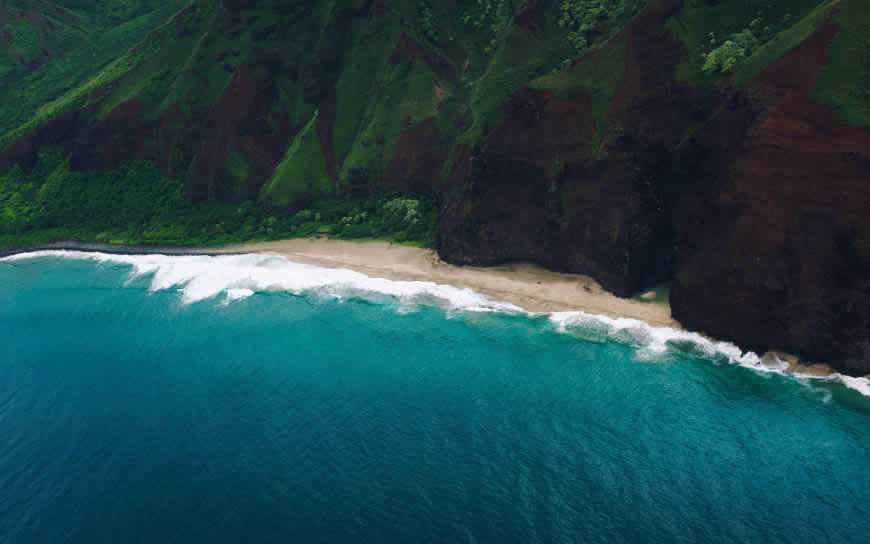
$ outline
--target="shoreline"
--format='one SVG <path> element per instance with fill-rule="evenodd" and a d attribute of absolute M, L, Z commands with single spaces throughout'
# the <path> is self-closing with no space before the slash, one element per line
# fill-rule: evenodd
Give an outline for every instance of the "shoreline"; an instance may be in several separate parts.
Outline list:
<path fill-rule="evenodd" d="M 435 250 L 376 240 L 352 241 L 325 238 L 299 238 L 213 247 L 128 245 L 73 241 L 62 241 L 0 251 L 0 258 L 22 253 L 49 250 L 96 252 L 119 255 L 218 256 L 256 253 L 281 256 L 292 262 L 334 269 L 341 268 L 355 271 L 370 277 L 398 281 L 428 282 L 470 289 L 494 300 L 509 303 L 533 313 L 580 312 L 616 319 L 625 318 L 644 322 L 652 327 L 661 327 L 690 332 L 672 317 L 669 302 L 660 298 L 659 289 L 654 287 L 632 299 L 621 298 L 605 290 L 590 276 L 555 272 L 530 263 L 515 263 L 489 267 L 457 266 L 442 261 Z M 781 351 L 772 350 L 759 355 L 762 362 L 757 365 L 765 369 L 782 368 L 783 373 L 799 378 L 833 379 L 843 375 L 827 364 L 813 364 Z M 714 343 L 720 340 L 696 333 Z M 857 379 L 870 377 L 852 376 Z"/>
<path fill-rule="evenodd" d="M 605 290 L 592 278 L 584 275 L 554 272 L 530 263 L 515 263 L 490 267 L 457 266 L 442 261 L 434 250 L 396 244 L 383 241 L 351 241 L 321 238 L 302 238 L 239 245 L 220 248 L 203 248 L 193 253 L 214 255 L 246 253 L 261 253 L 279 255 L 295 262 L 328 268 L 346 268 L 370 276 L 396 281 L 425 281 L 470 289 L 496 300 L 510 303 L 531 312 L 540 313 L 579 311 L 614 318 L 628 318 L 646 322 L 652 326 L 685 329 L 672 317 L 669 303 L 653 300 L 648 302 L 621 298 Z"/>
<path fill-rule="evenodd" d="M 108 254 L 125 255 L 135 255 L 162 254 L 175 256 L 203 254 L 201 250 L 208 250 L 207 246 L 178 246 L 131 244 L 116 244 L 104 242 L 88 242 L 76 240 L 62 240 L 58 241 L 42 243 L 25 246 L 21 246 L 0 250 L 0 258 L 8 257 L 14 255 L 39 251 L 49 251 L 53 250 L 64 251 L 100 252 Z M 223 246 L 214 246 L 219 250 Z M 224 254 L 216 252 L 213 254 Z"/>
<path fill-rule="evenodd" d="M 174 256 L 209 255 L 213 256 L 255 253 L 279 255 L 294 262 L 327 268 L 344 268 L 375 277 L 396 281 L 425 281 L 470 289 L 496 300 L 511 303 L 528 311 L 540 313 L 578 311 L 614 318 L 636 319 L 657 327 L 685 330 L 671 315 L 669 303 L 658 301 L 652 288 L 648 291 L 651 301 L 621 298 L 605 290 L 592 277 L 576 274 L 553 272 L 537 265 L 526 263 L 515 263 L 489 267 L 458 266 L 441 261 L 435 250 L 377 240 L 352 241 L 326 238 L 293 238 L 288 239 L 223 246 L 173 246 L 117 244 L 68 240 L 0 250 L 0 258 L 18 254 L 49 250 L 93 252 L 120 255 L 137 255 L 160 254 Z"/>

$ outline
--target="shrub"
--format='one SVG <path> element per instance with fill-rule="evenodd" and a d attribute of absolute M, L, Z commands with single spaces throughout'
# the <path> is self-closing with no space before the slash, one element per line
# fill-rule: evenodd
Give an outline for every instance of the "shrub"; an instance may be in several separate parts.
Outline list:
<path fill-rule="evenodd" d="M 396 198 L 385 202 L 384 207 L 385 223 L 389 226 L 390 230 L 396 230 L 416 224 L 422 217 L 419 200 L 403 198 Z"/>
<path fill-rule="evenodd" d="M 732 71 L 741 61 L 749 56 L 756 49 L 762 44 L 750 29 L 744 29 L 743 31 L 733 36 L 731 40 L 727 40 L 720 46 L 709 52 L 705 57 L 705 62 L 703 66 L 703 70 L 708 73 L 719 72 L 724 74 Z"/>
<path fill-rule="evenodd" d="M 341 230 L 340 235 L 342 237 L 351 239 L 368 238 L 373 236 L 374 232 L 370 225 L 362 224 L 346 226 Z"/>
<path fill-rule="evenodd" d="M 291 221 L 293 225 L 297 226 L 314 221 L 315 214 L 312 210 L 306 209 L 298 212 L 294 215 Z"/>
<path fill-rule="evenodd" d="M 507 27 L 516 3 L 509 0 L 477 0 L 476 6 L 462 14 L 461 19 L 464 24 L 470 24 L 480 35 L 485 37 L 488 43 L 484 49 L 484 53 L 488 55 L 494 51 L 497 45 L 499 37 Z"/>
<path fill-rule="evenodd" d="M 621 16 L 628 11 L 626 4 L 632 7 L 642 4 L 643 0 L 563 0 L 561 7 L 561 14 L 559 20 L 559 25 L 568 30 L 568 39 L 575 48 L 579 50 L 589 46 L 589 34 L 598 26 L 607 20 Z"/>
<path fill-rule="evenodd" d="M 43 148 L 35 166 L 28 172 L 17 166 L 0 175 L 0 246 L 5 247 L 62 238 L 95 239 L 114 241 L 177 244 L 224 244 L 260 238 L 302 237 L 328 233 L 347 238 L 365 238 L 377 236 L 402 241 L 434 243 L 439 211 L 431 202 L 392 195 L 376 195 L 364 200 L 331 200 L 312 202 L 312 209 L 304 209 L 291 216 L 270 216 L 253 203 L 233 204 L 217 202 L 193 204 L 183 199 L 183 183 L 166 178 L 156 166 L 147 162 L 133 161 L 114 171 L 75 172 L 70 170 L 68 157 L 62 151 Z"/>
<path fill-rule="evenodd" d="M 432 0 L 420 0 L 418 7 L 421 19 L 421 23 L 425 35 L 431 42 L 437 42 L 439 37 L 438 32 L 433 21 L 432 8 Z"/>
<path fill-rule="evenodd" d="M 344 225 L 355 225 L 366 222 L 368 218 L 368 212 L 359 212 L 358 208 L 354 208 L 349 216 L 342 217 L 339 222 Z"/>

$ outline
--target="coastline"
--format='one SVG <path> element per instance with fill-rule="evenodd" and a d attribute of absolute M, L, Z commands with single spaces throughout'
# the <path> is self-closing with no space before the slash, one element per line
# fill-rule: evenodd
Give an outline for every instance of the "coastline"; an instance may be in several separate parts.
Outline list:
<path fill-rule="evenodd" d="M 120 255 L 124 254 L 131 255 L 163 254 L 173 256 L 203 254 L 204 246 L 175 246 L 128 244 L 117 244 L 101 242 L 88 242 L 76 240 L 61 240 L 57 241 L 9 248 L 0 250 L 0 258 L 8 257 L 14 255 L 39 251 L 49 251 L 53 250 L 68 251 L 97 252 Z M 220 250 L 220 245 L 215 247 Z"/>
<path fill-rule="evenodd" d="M 264 254 L 281 256 L 292 262 L 333 269 L 348 269 L 370 277 L 398 281 L 426 282 L 470 289 L 497 301 L 509 303 L 533 313 L 580 312 L 615 319 L 633 319 L 649 325 L 689 333 L 672 315 L 669 303 L 662 297 L 660 288 L 653 288 L 632 299 L 621 298 L 605 290 L 591 276 L 554 272 L 530 263 L 514 263 L 491 267 L 458 266 L 441 261 L 435 250 L 375 240 L 352 241 L 320 237 L 316 238 L 299 238 L 211 247 L 126 245 L 72 241 L 62 241 L 0 251 L 0 258 L 22 253 L 49 250 L 96 252 L 119 255 L 148 255 L 159 254 L 171 256 Z M 870 376 L 844 376 L 828 365 L 807 362 L 785 352 L 773 350 L 763 354 L 754 366 L 759 370 L 780 372 L 797 378 L 869 380 Z M 699 333 L 693 333 L 715 343 L 719 340 Z"/>
<path fill-rule="evenodd" d="M 426 281 L 470 289 L 496 300 L 510 303 L 532 312 L 555 312 L 578 311 L 614 318 L 632 318 L 657 327 L 684 328 L 673 318 L 667 301 L 644 301 L 620 298 L 608 292 L 589 276 L 554 272 L 532 264 L 518 263 L 489 267 L 456 266 L 442 261 L 434 250 L 395 244 L 383 241 L 351 241 L 321 238 L 300 238 L 216 248 L 200 248 L 192 253 L 214 255 L 248 253 L 261 253 L 279 255 L 295 262 L 328 268 L 345 268 L 371 276 L 397 281 Z"/>
<path fill-rule="evenodd" d="M 541 313 L 579 311 L 617 319 L 626 318 L 643 321 L 652 326 L 683 330 L 682 325 L 673 319 L 667 300 L 659 300 L 654 288 L 635 299 L 621 298 L 603 289 L 593 278 L 584 275 L 554 272 L 534 264 L 515 263 L 489 267 L 458 266 L 441 261 L 434 250 L 378 240 L 351 241 L 321 237 L 317 238 L 297 238 L 223 246 L 157 246 L 74 241 L 68 240 L 0 250 L 0 258 L 18 254 L 49 250 L 77 251 L 124 255 L 162 254 L 172 256 L 195 255 L 219 255 L 257 253 L 279 255 L 295 262 L 328 268 L 345 268 L 370 276 L 396 281 L 425 281 L 470 289 L 496 300 L 513 304 L 528 311 Z"/>

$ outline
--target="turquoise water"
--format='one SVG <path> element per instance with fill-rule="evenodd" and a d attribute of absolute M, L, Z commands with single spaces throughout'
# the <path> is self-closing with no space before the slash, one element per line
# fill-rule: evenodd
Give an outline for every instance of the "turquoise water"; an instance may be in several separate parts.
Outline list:
<path fill-rule="evenodd" d="M 518 313 L 470 293 L 436 286 L 382 282 L 347 273 L 296 266 L 274 257 L 205 258 L 91 257 L 57 255 L 0 262 L 0 542 L 602 542 L 866 542 L 870 527 L 870 401 L 841 383 L 799 380 L 734 364 L 720 351 L 635 326 L 621 329 L 606 321 Z"/>

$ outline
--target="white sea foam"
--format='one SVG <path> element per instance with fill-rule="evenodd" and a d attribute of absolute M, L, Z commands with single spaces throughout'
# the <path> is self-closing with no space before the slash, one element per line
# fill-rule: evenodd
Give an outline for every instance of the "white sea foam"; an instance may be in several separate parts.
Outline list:
<path fill-rule="evenodd" d="M 280 256 L 257 254 L 210 256 L 123 255 L 58 250 L 49 250 L 14 255 L 4 258 L 0 262 L 11 262 L 43 257 L 66 258 L 132 266 L 130 280 L 151 277 L 149 290 L 178 289 L 183 303 L 189 304 L 224 295 L 225 304 L 251 297 L 257 292 L 280 291 L 297 294 L 314 291 L 340 299 L 365 295 L 386 295 L 398 301 L 400 311 L 407 311 L 412 305 L 441 300 L 450 310 L 490 312 L 530 313 L 512 304 L 496 301 L 472 290 L 428 282 L 394 281 L 370 277 L 352 270 L 324 268 L 292 262 Z M 755 352 L 745 352 L 732 343 L 711 340 L 697 333 L 664 327 L 653 327 L 642 321 L 626 318 L 614 318 L 576 311 L 545 314 L 559 331 L 574 334 L 592 342 L 614 341 L 635 347 L 642 358 L 653 358 L 671 349 L 718 362 L 737 364 L 757 372 L 787 374 L 789 364 L 776 360 L 771 364 L 765 363 Z M 863 395 L 870 396 L 870 379 L 834 374 L 823 377 L 795 374 L 795 378 L 839 382 Z"/>
<path fill-rule="evenodd" d="M 253 290 L 245 288 L 240 289 L 226 289 L 226 299 L 229 303 L 229 301 L 238 300 L 250 297 L 255 294 Z"/>
<path fill-rule="evenodd" d="M 789 375 L 801 380 L 838 382 L 866 396 L 870 396 L 870 378 L 852 377 L 837 373 L 826 376 L 820 376 L 805 374 L 789 373 L 789 364 L 776 358 L 770 363 L 764 362 L 756 353 L 749 351 L 744 352 L 731 342 L 714 341 L 694 332 L 664 327 L 653 327 L 644 322 L 627 318 L 613 318 L 577 311 L 575 312 L 558 312 L 549 314 L 550 319 L 560 331 L 573 333 L 585 339 L 599 342 L 614 341 L 631 345 L 637 349 L 641 358 L 646 359 L 665 352 L 670 349 L 682 351 L 690 355 L 696 355 L 705 359 L 736 364 L 756 372 Z"/>
<path fill-rule="evenodd" d="M 835 378 L 851 389 L 855 390 L 866 396 L 870 396 L 870 379 L 857 377 L 846 376 L 841 374 L 834 374 Z"/>
<path fill-rule="evenodd" d="M 188 304 L 225 294 L 227 301 L 248 298 L 257 292 L 282 291 L 297 294 L 313 290 L 340 298 L 357 293 L 377 293 L 395 298 L 401 303 L 417 303 L 432 299 L 444 301 L 448 308 L 475 311 L 523 312 L 522 309 L 510 304 L 493 300 L 472 290 L 428 282 L 395 281 L 370 277 L 352 270 L 324 268 L 292 262 L 281 256 L 256 254 L 210 256 L 122 255 L 88 252 L 51 250 L 14 255 L 1 260 L 9 262 L 42 257 L 68 258 L 110 264 L 131 265 L 130 281 L 151 275 L 150 290 L 157 291 L 175 288 L 181 291 L 183 303 Z"/>

